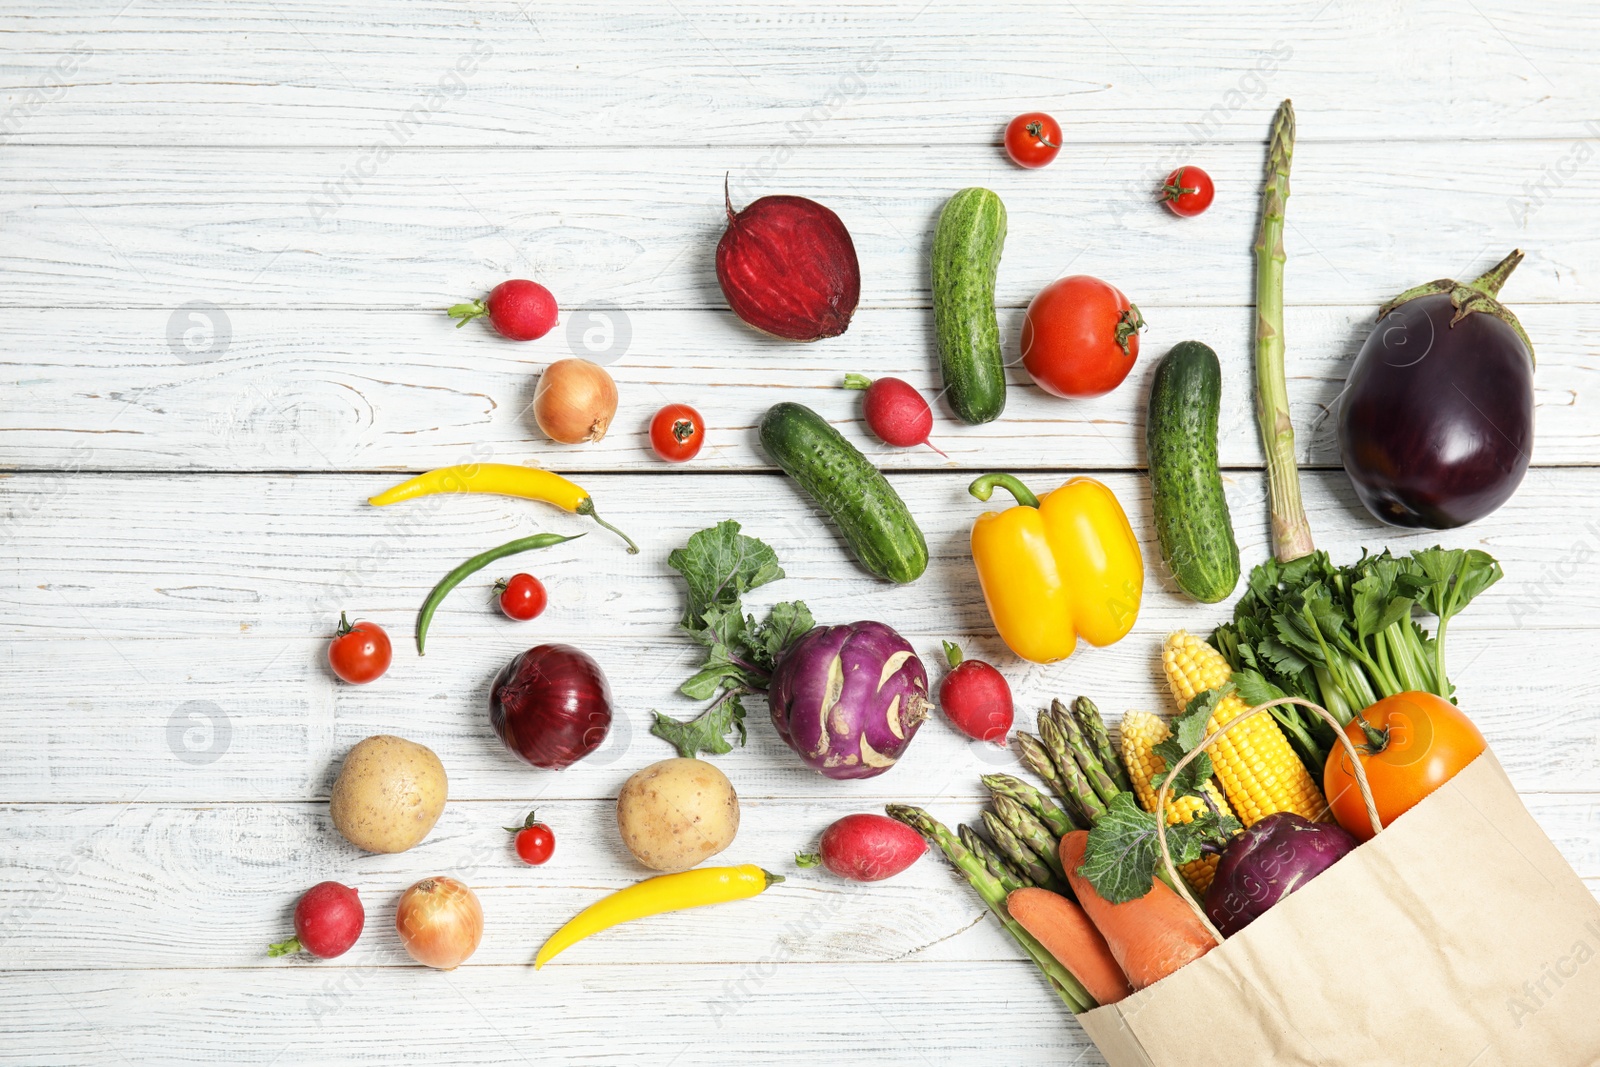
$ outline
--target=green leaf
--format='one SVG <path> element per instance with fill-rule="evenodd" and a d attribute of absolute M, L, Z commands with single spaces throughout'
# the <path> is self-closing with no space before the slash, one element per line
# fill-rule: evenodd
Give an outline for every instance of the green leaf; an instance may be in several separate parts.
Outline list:
<path fill-rule="evenodd" d="M 746 673 L 743 668 L 731 661 L 727 647 L 719 643 L 712 646 L 704 666 L 680 686 L 680 692 L 693 699 L 708 700 L 715 696 L 720 689 L 739 687 L 745 683 Z"/>
<path fill-rule="evenodd" d="M 768 672 L 774 669 L 777 661 L 785 650 L 815 625 L 809 609 L 802 601 L 776 603 L 769 611 L 767 618 L 760 625 L 755 625 L 753 619 L 748 620 L 749 646 L 754 662 Z"/>
<path fill-rule="evenodd" d="M 684 722 L 658 712 L 653 712 L 654 720 L 650 732 L 671 744 L 683 758 L 694 758 L 702 753 L 717 755 L 726 754 L 733 749 L 726 737 L 736 729 L 741 747 L 746 743 L 745 712 L 738 692 L 730 691 L 720 701 L 692 720 Z"/>
<path fill-rule="evenodd" d="M 1204 784 L 1214 775 L 1214 765 L 1208 752 L 1199 754 L 1173 776 L 1169 770 L 1151 776 L 1151 787 L 1158 790 L 1171 778 L 1172 782 L 1170 793 L 1171 797 L 1200 796 Z M 1176 737 L 1171 737 L 1152 748 L 1152 752 L 1164 760 L 1168 768 L 1175 767 L 1187 753 L 1180 751 Z"/>
<path fill-rule="evenodd" d="M 804 868 L 815 868 L 821 864 L 821 858 L 819 854 L 815 853 L 796 853 L 794 857 L 794 861 L 797 867 Z"/>
<path fill-rule="evenodd" d="M 679 624 L 693 635 L 707 627 L 707 610 L 713 608 L 738 608 L 743 594 L 785 576 L 773 550 L 760 540 L 741 534 L 738 521 L 725 520 L 714 527 L 694 533 L 683 548 L 675 549 L 668 557 L 668 564 L 682 575 L 689 587 L 689 600 Z"/>
<path fill-rule="evenodd" d="M 1157 829 L 1156 816 L 1139 808 L 1131 793 L 1119 793 L 1111 802 L 1094 828 L 1089 831 L 1083 863 L 1078 870 L 1107 902 L 1116 904 L 1143 897 L 1153 886 L 1157 847 Z"/>

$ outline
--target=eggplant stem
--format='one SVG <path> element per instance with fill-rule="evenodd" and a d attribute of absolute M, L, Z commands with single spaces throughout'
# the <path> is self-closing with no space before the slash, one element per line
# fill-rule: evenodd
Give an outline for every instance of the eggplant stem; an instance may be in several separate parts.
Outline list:
<path fill-rule="evenodd" d="M 1295 137 L 1295 121 L 1291 100 L 1283 100 L 1275 117 L 1267 160 L 1260 227 L 1253 248 L 1256 261 L 1256 412 L 1266 454 L 1274 553 L 1279 562 L 1288 562 L 1314 552 L 1314 543 L 1301 498 L 1293 426 L 1289 409 L 1284 361 L 1283 310 L 1283 280 L 1286 257 L 1283 242 L 1285 209 L 1290 190 L 1289 176 Z"/>
<path fill-rule="evenodd" d="M 1515 249 L 1495 266 L 1468 285 L 1491 297 L 1497 297 L 1499 291 L 1510 275 L 1523 260 L 1525 254 L 1519 249 Z"/>

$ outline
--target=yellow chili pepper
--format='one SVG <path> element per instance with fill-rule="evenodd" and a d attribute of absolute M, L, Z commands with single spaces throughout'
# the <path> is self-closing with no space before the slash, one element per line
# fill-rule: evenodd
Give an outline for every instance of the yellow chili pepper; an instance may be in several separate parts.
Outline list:
<path fill-rule="evenodd" d="M 592 518 L 603 527 L 617 534 L 627 543 L 629 554 L 638 554 L 638 547 L 625 533 L 600 518 L 587 491 L 561 476 L 541 469 L 501 463 L 480 463 L 459 465 L 437 469 L 416 476 L 368 499 L 370 505 L 383 506 L 435 494 L 465 492 L 511 496 L 551 503 L 569 512 Z"/>
<path fill-rule="evenodd" d="M 616 925 L 657 914 L 753 897 L 784 878 L 750 864 L 729 867 L 703 868 L 649 878 L 605 897 L 576 915 L 547 940 L 537 953 L 533 966 L 538 970 L 553 957 L 579 941 Z"/>
<path fill-rule="evenodd" d="M 1011 474 L 987 474 L 973 482 L 968 492 L 986 502 L 997 485 L 1014 494 L 1019 504 L 1001 513 L 987 512 L 976 520 L 971 533 L 971 548 L 989 613 L 1003 641 L 1021 658 L 1040 663 L 1058 662 L 1071 654 L 1080 636 L 1095 646 L 1109 645 L 1127 635 L 1137 617 L 1144 580 L 1142 553 L 1125 513 L 1115 496 L 1101 481 L 1079 476 L 1039 499 Z"/>

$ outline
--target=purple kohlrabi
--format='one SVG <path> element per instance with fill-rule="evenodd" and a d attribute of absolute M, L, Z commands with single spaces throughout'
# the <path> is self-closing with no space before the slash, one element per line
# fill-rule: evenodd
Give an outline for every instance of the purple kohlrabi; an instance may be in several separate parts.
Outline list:
<path fill-rule="evenodd" d="M 930 710 L 926 670 L 911 645 L 888 625 L 864 620 L 847 625 L 816 627 L 801 637 L 783 654 L 773 675 L 768 694 L 772 719 L 782 739 L 811 767 L 833 780 L 875 777 L 891 767 L 902 754 Z"/>

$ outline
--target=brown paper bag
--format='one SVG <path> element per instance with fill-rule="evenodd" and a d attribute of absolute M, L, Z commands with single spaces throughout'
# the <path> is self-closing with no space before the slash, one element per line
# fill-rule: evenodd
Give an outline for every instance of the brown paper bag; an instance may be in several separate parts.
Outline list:
<path fill-rule="evenodd" d="M 1594 1067 L 1600 1063 L 1600 905 L 1526 810 L 1492 753 L 1486 752 L 1436 793 L 1217 948 L 1167 978 L 1119 1003 L 1077 1016 L 1112 1067 Z"/>

